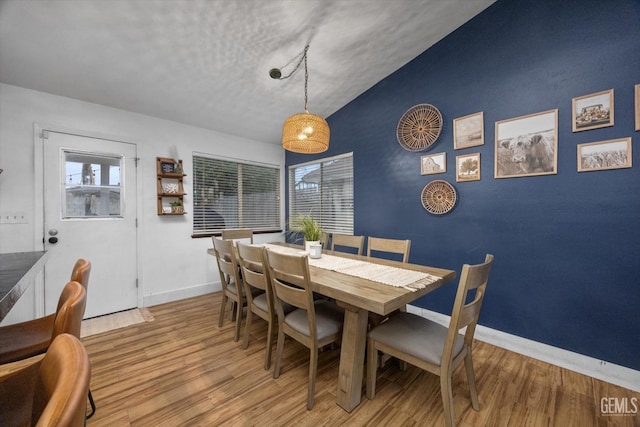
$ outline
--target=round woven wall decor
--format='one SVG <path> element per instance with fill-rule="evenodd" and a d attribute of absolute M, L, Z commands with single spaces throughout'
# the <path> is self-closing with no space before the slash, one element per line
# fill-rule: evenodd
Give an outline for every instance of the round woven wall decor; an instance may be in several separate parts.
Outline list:
<path fill-rule="evenodd" d="M 435 180 L 428 183 L 422 190 L 421 199 L 423 206 L 427 211 L 433 214 L 439 215 L 447 213 L 451 211 L 455 205 L 457 198 L 457 194 L 455 189 L 449 182 L 442 180 Z"/>
<path fill-rule="evenodd" d="M 428 104 L 418 104 L 406 111 L 401 118 L 397 127 L 397 139 L 401 146 L 407 150 L 416 152 L 424 150 L 432 145 L 437 139 L 441 133 L 443 121 L 440 111 L 432 105 Z"/>

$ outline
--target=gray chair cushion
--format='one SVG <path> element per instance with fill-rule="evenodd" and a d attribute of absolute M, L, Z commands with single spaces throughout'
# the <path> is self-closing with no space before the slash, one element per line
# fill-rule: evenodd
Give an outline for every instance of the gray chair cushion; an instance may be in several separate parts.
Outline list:
<path fill-rule="evenodd" d="M 264 293 L 254 298 L 253 299 L 253 304 L 264 311 L 268 312 L 269 310 L 268 306 L 266 293 Z"/>
<path fill-rule="evenodd" d="M 432 321 L 410 313 L 400 312 L 369 332 L 369 336 L 375 340 L 433 364 L 440 365 L 445 342 L 448 331 L 446 327 Z M 464 341 L 462 335 L 458 334 L 454 348 L 454 357 L 461 351 Z"/>
<path fill-rule="evenodd" d="M 317 338 L 319 340 L 334 334 L 342 330 L 344 318 L 344 310 L 332 302 L 324 301 L 319 301 L 315 303 Z M 309 327 L 307 311 L 302 309 L 297 309 L 285 316 L 285 322 L 295 330 L 309 337 Z"/>

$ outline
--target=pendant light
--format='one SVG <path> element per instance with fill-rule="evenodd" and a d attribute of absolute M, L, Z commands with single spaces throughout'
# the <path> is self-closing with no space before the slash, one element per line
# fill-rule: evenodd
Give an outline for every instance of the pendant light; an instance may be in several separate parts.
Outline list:
<path fill-rule="evenodd" d="M 302 53 L 300 54 L 301 58 L 294 70 L 285 77 L 281 77 L 281 70 L 276 68 L 270 70 L 269 74 L 273 79 L 283 80 L 290 77 L 299 69 L 300 65 L 304 62 L 305 75 L 304 80 L 304 112 L 292 115 L 286 119 L 283 125 L 282 136 L 282 145 L 284 149 L 293 152 L 307 154 L 321 153 L 327 150 L 329 146 L 330 132 L 328 124 L 325 119 L 320 116 L 309 113 L 307 108 L 308 96 L 308 79 L 307 52 L 310 45 L 306 45 Z"/>

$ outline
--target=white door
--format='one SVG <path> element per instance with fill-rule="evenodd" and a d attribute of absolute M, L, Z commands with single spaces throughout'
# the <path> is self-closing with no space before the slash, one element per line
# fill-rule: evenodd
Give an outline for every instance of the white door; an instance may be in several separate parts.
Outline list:
<path fill-rule="evenodd" d="M 136 170 L 136 145 L 109 140 L 49 131 L 43 131 L 44 181 L 44 248 L 50 253 L 45 269 L 44 309 L 47 314 L 55 311 L 61 290 L 69 280 L 72 268 L 78 258 L 88 259 L 92 265 L 89 282 L 85 318 L 97 316 L 137 307 Z"/>

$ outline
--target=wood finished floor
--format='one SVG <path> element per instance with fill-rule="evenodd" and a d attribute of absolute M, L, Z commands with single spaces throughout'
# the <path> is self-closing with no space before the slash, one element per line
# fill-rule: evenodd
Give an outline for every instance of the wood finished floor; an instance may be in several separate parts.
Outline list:
<path fill-rule="evenodd" d="M 444 426 L 438 378 L 411 366 L 403 373 L 391 362 L 379 371 L 376 398 L 370 401 L 363 396 L 363 402 L 349 414 L 335 404 L 340 349 L 322 351 L 319 359 L 314 409 L 306 411 L 306 398 L 308 375 L 308 350 L 290 339 L 286 341 L 280 379 L 274 380 L 271 371 L 263 370 L 267 325 L 260 319 L 254 322 L 249 348 L 245 350 L 233 338 L 232 322 L 226 318 L 223 328 L 217 328 L 217 318 L 220 308 L 220 293 L 154 306 L 149 309 L 155 321 L 135 325 L 83 339 L 92 363 L 91 390 L 97 406 L 97 413 L 87 422 L 87 426 L 324 426 Z M 477 412 L 471 408 L 463 367 L 455 372 L 453 389 L 456 420 L 459 426 L 640 426 L 640 416 L 601 416 L 600 405 L 601 397 L 640 398 L 640 394 L 478 341 L 474 347 L 474 362 L 481 410 Z"/>

